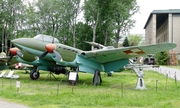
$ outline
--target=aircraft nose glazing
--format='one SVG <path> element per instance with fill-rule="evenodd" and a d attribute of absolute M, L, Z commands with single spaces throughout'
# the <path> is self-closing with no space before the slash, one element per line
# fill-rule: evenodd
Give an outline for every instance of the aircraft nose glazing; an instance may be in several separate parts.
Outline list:
<path fill-rule="evenodd" d="M 23 40 L 17 39 L 11 40 L 11 42 L 15 44 L 17 43 L 17 44 L 21 42 Z"/>
<path fill-rule="evenodd" d="M 10 41 L 13 43 L 17 43 L 18 41 L 18 39 L 15 39 Z"/>
<path fill-rule="evenodd" d="M 27 43 L 31 41 L 31 40 L 27 38 L 18 38 L 20 39 L 15 39 L 11 41 L 12 44 L 18 47 L 19 45 L 24 46 L 30 45 Z"/>

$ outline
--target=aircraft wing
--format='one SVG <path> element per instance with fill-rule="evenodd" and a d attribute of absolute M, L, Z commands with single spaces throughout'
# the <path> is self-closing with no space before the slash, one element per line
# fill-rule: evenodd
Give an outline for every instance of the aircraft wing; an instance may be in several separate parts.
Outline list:
<path fill-rule="evenodd" d="M 176 47 L 176 44 L 172 43 L 165 43 L 161 44 L 156 44 L 140 46 L 123 47 L 119 48 L 105 49 L 96 50 L 92 51 L 86 51 L 83 53 L 83 57 L 92 61 L 100 63 L 105 63 L 118 60 L 123 59 L 127 59 L 135 57 L 142 55 L 150 54 L 154 54 L 162 51 L 167 51 Z"/>

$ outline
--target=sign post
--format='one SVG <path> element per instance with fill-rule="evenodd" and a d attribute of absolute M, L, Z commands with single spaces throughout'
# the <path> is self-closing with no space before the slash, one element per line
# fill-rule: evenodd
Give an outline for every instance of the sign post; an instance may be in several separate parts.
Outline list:
<path fill-rule="evenodd" d="M 16 82 L 17 94 L 19 91 L 20 85 L 20 81 L 16 81 Z"/>
<path fill-rule="evenodd" d="M 70 72 L 69 75 L 69 81 L 72 81 L 72 92 L 73 94 L 73 90 L 74 84 L 77 78 L 77 72 Z"/>

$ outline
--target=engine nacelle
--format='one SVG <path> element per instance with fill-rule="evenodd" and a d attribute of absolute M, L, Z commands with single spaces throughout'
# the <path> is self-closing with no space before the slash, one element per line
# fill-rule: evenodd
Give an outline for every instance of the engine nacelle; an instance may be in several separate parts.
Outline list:
<path fill-rule="evenodd" d="M 48 67 L 48 70 L 54 73 L 59 75 L 59 74 L 63 73 L 61 74 L 65 74 L 67 70 L 66 71 L 66 67 Z"/>

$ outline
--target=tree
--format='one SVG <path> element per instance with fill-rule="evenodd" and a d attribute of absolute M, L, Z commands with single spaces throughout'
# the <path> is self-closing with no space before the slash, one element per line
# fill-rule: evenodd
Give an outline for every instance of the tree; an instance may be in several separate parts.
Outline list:
<path fill-rule="evenodd" d="M 110 0 L 98 0 L 98 4 L 100 12 L 99 19 L 99 23 L 98 27 L 102 33 L 101 40 L 104 42 L 101 44 L 107 45 L 111 45 L 112 41 L 111 41 L 114 35 L 113 32 L 113 27 L 112 23 L 113 21 L 111 17 L 110 10 L 111 9 L 110 5 L 112 1 Z"/>
<path fill-rule="evenodd" d="M 132 19 L 131 19 L 134 14 L 138 12 L 139 8 L 137 5 L 137 4 L 136 0 L 120 0 L 122 1 L 117 0 L 113 0 L 110 4 L 109 16 L 110 15 L 112 16 L 110 17 L 112 20 L 112 25 L 115 25 L 112 27 L 114 27 L 113 31 L 115 34 L 115 38 L 114 36 L 115 42 L 115 47 L 118 47 L 120 37 L 127 34 L 126 33 L 134 26 L 135 21 Z"/>
<path fill-rule="evenodd" d="M 158 65 L 167 65 L 168 59 L 169 61 L 169 56 L 167 52 L 165 51 L 163 52 L 157 53 L 156 57 L 156 61 Z"/>
<path fill-rule="evenodd" d="M 80 5 L 81 0 L 68 0 L 68 2 L 70 9 L 69 7 L 70 11 L 69 9 L 70 13 L 69 16 L 70 14 L 70 25 L 72 33 L 73 41 L 73 47 L 76 47 L 76 28 L 77 18 L 81 11 L 82 11 L 82 7 Z"/>
<path fill-rule="evenodd" d="M 132 34 L 128 35 L 129 42 L 132 46 L 138 46 L 142 40 L 142 36 L 135 34 L 137 35 L 130 35 Z M 132 44 L 133 44 L 134 45 L 132 45 Z"/>
<path fill-rule="evenodd" d="M 123 47 L 128 47 L 129 45 L 129 41 L 127 37 L 126 36 L 123 42 Z"/>
<path fill-rule="evenodd" d="M 99 9 L 97 0 L 85 0 L 84 5 L 85 3 L 84 10 L 84 14 L 86 22 L 86 23 L 91 25 L 93 31 L 93 35 L 92 42 L 95 42 L 96 40 L 96 30 L 99 20 L 99 16 L 100 12 L 99 14 Z M 92 47 L 92 51 L 94 49 L 93 45 Z"/>
<path fill-rule="evenodd" d="M 134 15 L 137 11 L 138 13 L 139 8 L 137 5 L 136 0 L 120 0 L 122 1 L 116 0 L 85 0 L 85 11 L 84 11 L 86 22 L 89 22 L 86 24 L 88 24 L 92 25 L 93 33 L 93 41 L 97 40 L 96 39 L 95 35 L 98 25 L 103 35 L 100 37 L 104 40 L 104 44 L 108 44 L 106 43 L 111 40 L 115 40 L 116 47 L 118 47 L 119 40 L 121 37 L 121 36 L 126 34 L 134 25 L 135 21 L 131 19 L 133 14 Z M 115 37 L 112 37 L 113 36 Z"/>
<path fill-rule="evenodd" d="M 34 35 L 41 33 L 49 35 L 52 35 L 56 37 L 60 40 L 61 43 L 66 44 L 71 46 L 76 47 L 76 38 L 75 34 L 77 19 L 78 16 L 81 11 L 80 2 L 81 0 L 39 0 L 36 2 L 34 2 L 34 4 L 29 3 L 29 5 L 27 11 L 27 27 L 26 29 L 31 32 L 33 32 Z"/>
<path fill-rule="evenodd" d="M 78 22 L 76 25 L 76 36 L 78 37 L 76 41 L 77 41 L 77 43 L 76 47 L 83 50 L 91 50 L 91 46 L 88 44 L 84 42 L 87 41 L 88 41 L 92 39 L 92 33 L 93 33 L 91 28 L 92 27 L 88 25 L 81 22 Z"/>
<path fill-rule="evenodd" d="M 15 38 L 16 38 L 18 29 L 22 28 L 23 24 L 23 19 L 24 19 L 23 15 L 25 6 L 23 4 L 21 0 L 4 0 L 0 2 L 0 26 L 2 38 L 2 43 L 4 43 L 4 50 L 7 55 L 8 55 L 8 51 L 10 46 L 9 44 L 10 44 L 9 40 Z"/>

